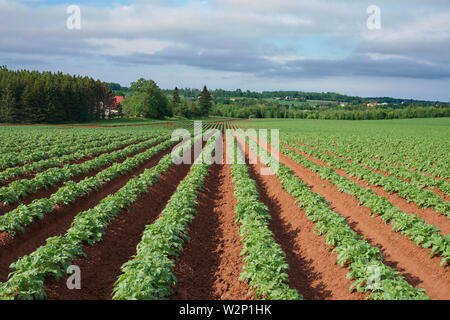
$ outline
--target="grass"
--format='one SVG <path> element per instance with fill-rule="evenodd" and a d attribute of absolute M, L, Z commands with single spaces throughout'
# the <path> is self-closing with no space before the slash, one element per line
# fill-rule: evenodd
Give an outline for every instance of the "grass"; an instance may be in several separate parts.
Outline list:
<path fill-rule="evenodd" d="M 334 134 L 338 132 L 359 133 L 363 135 L 387 135 L 391 132 L 400 132 L 405 135 L 411 135 L 415 136 L 420 134 L 427 135 L 434 133 L 441 135 L 442 139 L 450 139 L 450 118 L 426 118 L 422 119 L 405 119 L 383 120 L 362 120 L 358 121 L 342 120 L 321 120 L 299 119 L 254 119 L 236 122 L 236 125 L 246 128 L 251 127 L 255 128 L 278 129 L 282 132 L 305 132 L 312 133 L 317 132 Z"/>

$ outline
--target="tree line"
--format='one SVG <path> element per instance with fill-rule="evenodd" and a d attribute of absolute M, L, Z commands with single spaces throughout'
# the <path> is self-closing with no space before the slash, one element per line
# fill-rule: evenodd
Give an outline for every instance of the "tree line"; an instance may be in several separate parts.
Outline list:
<path fill-rule="evenodd" d="M 447 104 L 440 107 L 430 106 L 426 107 L 418 106 L 413 106 L 402 109 L 395 109 L 391 108 L 381 109 L 375 108 L 371 109 L 359 110 L 330 109 L 324 110 L 297 110 L 289 107 L 281 106 L 258 104 L 249 106 L 216 104 L 211 113 L 212 115 L 236 118 L 285 118 L 308 119 L 345 120 L 370 120 L 393 119 L 421 118 L 450 117 L 450 108 Z"/>
<path fill-rule="evenodd" d="M 130 117 L 161 118 L 173 116 L 188 118 L 199 118 L 211 115 L 238 118 L 291 118 L 314 119 L 359 120 L 440 117 L 450 117 L 450 109 L 448 104 L 438 104 L 430 106 L 429 102 L 423 103 L 415 101 L 407 107 L 403 105 L 391 105 L 387 108 L 371 108 L 356 104 L 351 104 L 345 107 L 334 107 L 323 109 L 300 110 L 294 106 L 280 104 L 260 99 L 287 94 L 294 98 L 337 100 L 347 96 L 330 93 L 304 93 L 291 91 L 255 92 L 237 90 L 233 91 L 218 90 L 210 91 L 204 85 L 203 90 L 191 89 L 161 90 L 153 80 L 139 79 L 128 88 L 116 83 L 107 83 L 87 77 L 75 76 L 59 73 L 20 70 L 12 71 L 3 66 L 0 70 L 0 122 L 15 123 L 46 123 L 81 122 L 104 119 L 105 106 L 112 104 L 113 97 L 117 92 L 126 91 L 127 95 L 120 108 L 124 115 Z M 380 97 L 392 103 L 396 99 Z M 237 97 L 241 99 L 225 99 L 229 97 Z"/>
<path fill-rule="evenodd" d="M 216 99 L 244 98 L 263 99 L 283 98 L 288 97 L 302 101 L 314 100 L 325 101 L 336 101 L 357 104 L 367 103 L 371 102 L 395 104 L 410 104 L 419 103 L 423 105 L 433 105 L 440 102 L 436 101 L 429 101 L 409 99 L 402 99 L 386 97 L 371 97 L 373 98 L 365 97 L 351 96 L 330 92 L 315 92 L 293 91 L 266 91 L 258 92 L 247 90 L 235 89 L 237 90 L 229 90 L 217 89 L 211 91 L 211 95 Z M 198 89 L 186 88 L 184 89 L 179 89 L 179 94 L 184 97 L 194 99 L 202 92 Z M 170 94 L 170 90 L 164 90 L 165 94 Z"/>
<path fill-rule="evenodd" d="M 189 118 L 207 117 L 210 113 L 214 102 L 212 96 L 205 85 L 203 89 L 195 99 L 187 99 L 180 97 L 179 90 L 177 87 L 173 90 L 171 98 L 168 98 L 167 90 L 161 90 L 153 80 L 146 80 L 142 78 L 137 81 L 131 83 L 130 90 L 132 93 L 123 100 L 122 109 L 124 115 L 130 117 L 161 118 L 175 116 Z"/>
<path fill-rule="evenodd" d="M 42 72 L 21 70 L 13 71 L 4 66 L 0 68 L 0 122 L 15 123 L 50 123 L 73 122 L 81 122 L 102 119 L 104 115 L 105 105 L 112 103 L 112 92 L 108 84 L 88 77 L 74 76 L 61 73 Z"/>

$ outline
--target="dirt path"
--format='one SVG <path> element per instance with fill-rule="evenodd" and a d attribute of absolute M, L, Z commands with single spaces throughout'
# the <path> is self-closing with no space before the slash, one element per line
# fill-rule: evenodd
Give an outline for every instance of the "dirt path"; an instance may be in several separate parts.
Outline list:
<path fill-rule="evenodd" d="M 205 182 L 205 189 L 199 196 L 198 213 L 190 228 L 190 241 L 186 246 L 176 263 L 175 274 L 179 282 L 171 299 L 226 300 L 234 299 L 243 300 L 253 298 L 247 295 L 249 291 L 247 283 L 238 280 L 244 263 L 240 255 L 242 248 L 238 231 L 239 227 L 234 222 L 235 217 L 234 208 L 236 201 L 233 194 L 234 187 L 231 177 L 231 165 L 213 165 Z"/>
<path fill-rule="evenodd" d="M 32 252 L 45 243 L 46 239 L 52 236 L 63 234 L 70 226 L 76 214 L 89 209 L 93 207 L 108 195 L 116 192 L 121 188 L 133 177 L 142 173 L 145 169 L 150 168 L 157 164 L 163 156 L 170 153 L 170 148 L 145 162 L 136 170 L 130 173 L 115 179 L 85 197 L 79 198 L 73 203 L 67 206 L 61 206 L 51 213 L 46 215 L 43 220 L 38 220 L 25 229 L 24 233 L 19 233 L 14 237 L 5 232 L 0 234 L 0 281 L 5 281 L 10 270 L 9 265 L 24 255 Z"/>
<path fill-rule="evenodd" d="M 290 158 L 280 154 L 280 161 L 293 170 L 295 174 L 311 186 L 312 191 L 316 192 L 329 201 L 333 210 L 345 217 L 350 225 L 356 232 L 360 234 L 371 244 L 380 248 L 386 259 L 386 264 L 397 269 L 413 286 L 425 288 L 428 295 L 433 299 L 450 299 L 450 273 L 448 268 L 439 267 L 440 257 L 429 258 L 429 250 L 422 249 L 399 233 L 392 231 L 390 226 L 383 223 L 380 217 L 370 217 L 370 209 L 359 206 L 356 198 L 347 194 L 339 192 L 337 188 L 328 181 L 322 179 L 315 173 L 308 169 L 303 167 Z"/>

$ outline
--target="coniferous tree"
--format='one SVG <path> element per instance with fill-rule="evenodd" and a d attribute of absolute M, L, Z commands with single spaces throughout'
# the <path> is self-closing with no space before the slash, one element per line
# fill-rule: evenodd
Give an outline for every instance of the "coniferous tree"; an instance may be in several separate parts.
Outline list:
<path fill-rule="evenodd" d="M 0 101 L 0 122 L 13 122 L 13 111 L 16 105 L 16 101 L 15 96 L 13 90 L 11 86 L 7 86 L 3 91 Z"/>
<path fill-rule="evenodd" d="M 61 72 L 55 73 L 20 70 L 14 71 L 2 66 L 0 70 L 0 122 L 17 122 L 21 123 L 30 122 L 44 122 L 85 121 L 99 119 L 101 114 L 100 104 L 108 102 L 113 94 L 107 84 L 87 77 L 65 75 Z"/>
<path fill-rule="evenodd" d="M 183 109 L 185 109 L 185 107 L 181 102 L 181 100 L 179 95 L 179 91 L 177 87 L 175 87 L 174 91 L 173 89 L 172 108 L 172 112 L 173 114 L 178 116 L 181 117 L 185 116 Z"/>
<path fill-rule="evenodd" d="M 178 89 L 176 86 L 173 92 L 173 104 L 176 105 L 180 104 L 181 102 L 178 91 Z"/>
<path fill-rule="evenodd" d="M 22 112 L 19 122 L 32 122 L 33 118 L 34 105 L 33 94 L 31 84 L 27 84 L 24 89 L 21 96 Z"/>
<path fill-rule="evenodd" d="M 202 115 L 207 117 L 209 115 L 212 108 L 213 103 L 213 99 L 206 86 L 205 85 L 199 99 L 199 103 L 202 113 Z"/>

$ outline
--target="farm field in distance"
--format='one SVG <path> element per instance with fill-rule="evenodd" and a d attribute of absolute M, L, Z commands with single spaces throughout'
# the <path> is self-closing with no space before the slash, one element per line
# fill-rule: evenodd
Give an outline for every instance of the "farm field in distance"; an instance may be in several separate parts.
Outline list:
<path fill-rule="evenodd" d="M 204 138 L 194 130 L 194 121 L 115 121 L 65 125 L 0 126 L 0 299 L 142 300 L 247 300 L 270 299 L 293 300 L 365 300 L 450 299 L 450 118 L 364 121 L 253 119 L 247 120 L 213 118 L 202 121 Z M 175 129 L 183 129 L 191 135 L 185 139 L 170 139 Z M 191 163 L 176 164 L 187 158 L 196 159 Z"/>

